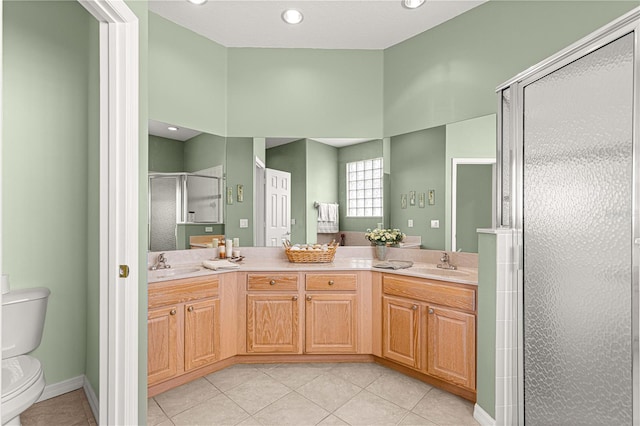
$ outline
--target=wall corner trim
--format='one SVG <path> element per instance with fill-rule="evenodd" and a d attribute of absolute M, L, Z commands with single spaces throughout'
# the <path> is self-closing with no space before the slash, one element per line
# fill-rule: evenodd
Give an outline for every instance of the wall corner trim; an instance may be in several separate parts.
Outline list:
<path fill-rule="evenodd" d="M 496 422 L 484 409 L 477 404 L 475 404 L 474 407 L 473 418 L 482 426 L 496 426 Z"/>

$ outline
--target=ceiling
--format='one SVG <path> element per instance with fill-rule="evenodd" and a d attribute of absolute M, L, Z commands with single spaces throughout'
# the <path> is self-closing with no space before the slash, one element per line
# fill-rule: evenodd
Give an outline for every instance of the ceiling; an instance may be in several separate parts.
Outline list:
<path fill-rule="evenodd" d="M 184 127 L 149 119 L 148 122 L 148 133 L 155 136 L 182 141 L 186 141 L 202 133 L 202 132 Z M 178 130 L 168 130 L 171 126 L 175 127 Z"/>
<path fill-rule="evenodd" d="M 483 3 L 488 0 L 428 0 L 418 9 L 409 9 L 403 6 L 402 0 L 210 0 L 202 6 L 196 6 L 184 0 L 149 0 L 149 9 L 159 15 L 227 47 L 295 48 L 342 49 L 385 49 L 438 25 Z M 285 8 L 295 8 L 303 13 L 304 21 L 296 25 L 285 24 L 280 17 Z"/>

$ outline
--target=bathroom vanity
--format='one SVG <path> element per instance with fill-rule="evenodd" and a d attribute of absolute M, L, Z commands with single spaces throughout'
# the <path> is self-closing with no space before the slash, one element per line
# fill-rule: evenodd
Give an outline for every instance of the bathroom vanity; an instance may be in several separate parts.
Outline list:
<path fill-rule="evenodd" d="M 461 268 L 457 271 L 437 271 L 434 264 L 415 262 L 413 268 L 388 271 L 372 267 L 372 259 L 337 258 L 330 264 L 296 264 L 279 257 L 263 259 L 249 255 L 238 270 L 224 272 L 193 268 L 183 277 L 155 271 L 149 273 L 148 352 L 148 389 L 150 397 L 197 378 L 238 363 L 327 362 L 377 362 L 475 402 L 477 286 L 477 269 Z"/>

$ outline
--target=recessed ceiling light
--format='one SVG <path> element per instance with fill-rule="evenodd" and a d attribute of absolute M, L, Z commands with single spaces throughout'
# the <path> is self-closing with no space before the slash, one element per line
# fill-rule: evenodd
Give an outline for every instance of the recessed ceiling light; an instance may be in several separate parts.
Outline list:
<path fill-rule="evenodd" d="M 424 4 L 425 0 L 403 0 L 403 3 L 405 7 L 411 9 L 415 9 L 419 7 Z"/>
<path fill-rule="evenodd" d="M 189 2 L 195 5 L 201 5 L 205 4 L 208 0 L 186 0 Z"/>
<path fill-rule="evenodd" d="M 301 12 L 297 10 L 293 9 L 287 9 L 281 14 L 282 18 L 286 23 L 293 24 L 297 24 L 303 21 L 303 16 Z"/>
<path fill-rule="evenodd" d="M 174 132 L 179 130 L 178 127 L 173 126 L 169 126 L 167 129 L 170 131 L 174 131 Z"/>

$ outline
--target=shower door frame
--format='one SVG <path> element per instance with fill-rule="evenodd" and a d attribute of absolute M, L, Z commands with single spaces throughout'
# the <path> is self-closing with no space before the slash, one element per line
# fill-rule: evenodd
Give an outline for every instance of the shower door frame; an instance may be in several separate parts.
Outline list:
<path fill-rule="evenodd" d="M 630 12 L 497 87 L 500 103 L 498 118 L 498 147 L 497 158 L 502 159 L 503 150 L 510 149 L 509 164 L 505 165 L 498 161 L 498 193 L 503 195 L 503 185 L 509 185 L 511 197 L 508 211 L 503 211 L 502 197 L 497 197 L 497 223 L 501 225 L 503 217 L 508 217 L 513 236 L 511 251 L 513 258 L 513 265 L 506 279 L 516 290 L 515 312 L 513 312 L 515 323 L 513 328 L 503 327 L 503 334 L 496 336 L 497 348 L 504 343 L 506 348 L 516 348 L 517 357 L 512 367 L 512 387 L 500 391 L 496 382 L 496 420 L 498 424 L 524 424 L 524 343 L 523 339 L 524 319 L 524 280 L 523 211 L 524 133 L 524 88 L 536 81 L 630 33 L 634 34 L 632 156 L 632 232 L 628 243 L 632 246 L 631 302 L 632 394 L 632 420 L 634 425 L 640 425 L 640 373 L 639 369 L 640 351 L 639 335 L 640 323 L 639 267 L 640 243 L 640 172 L 640 156 L 638 138 L 640 87 L 640 7 Z M 510 90 L 510 116 L 504 117 L 502 111 L 502 92 Z M 508 145 L 503 145 L 502 122 L 509 119 Z M 505 166 L 510 168 L 510 182 L 502 182 L 502 170 Z M 498 407 L 512 407 L 501 411 Z M 509 390 L 517 390 L 514 396 Z"/>

